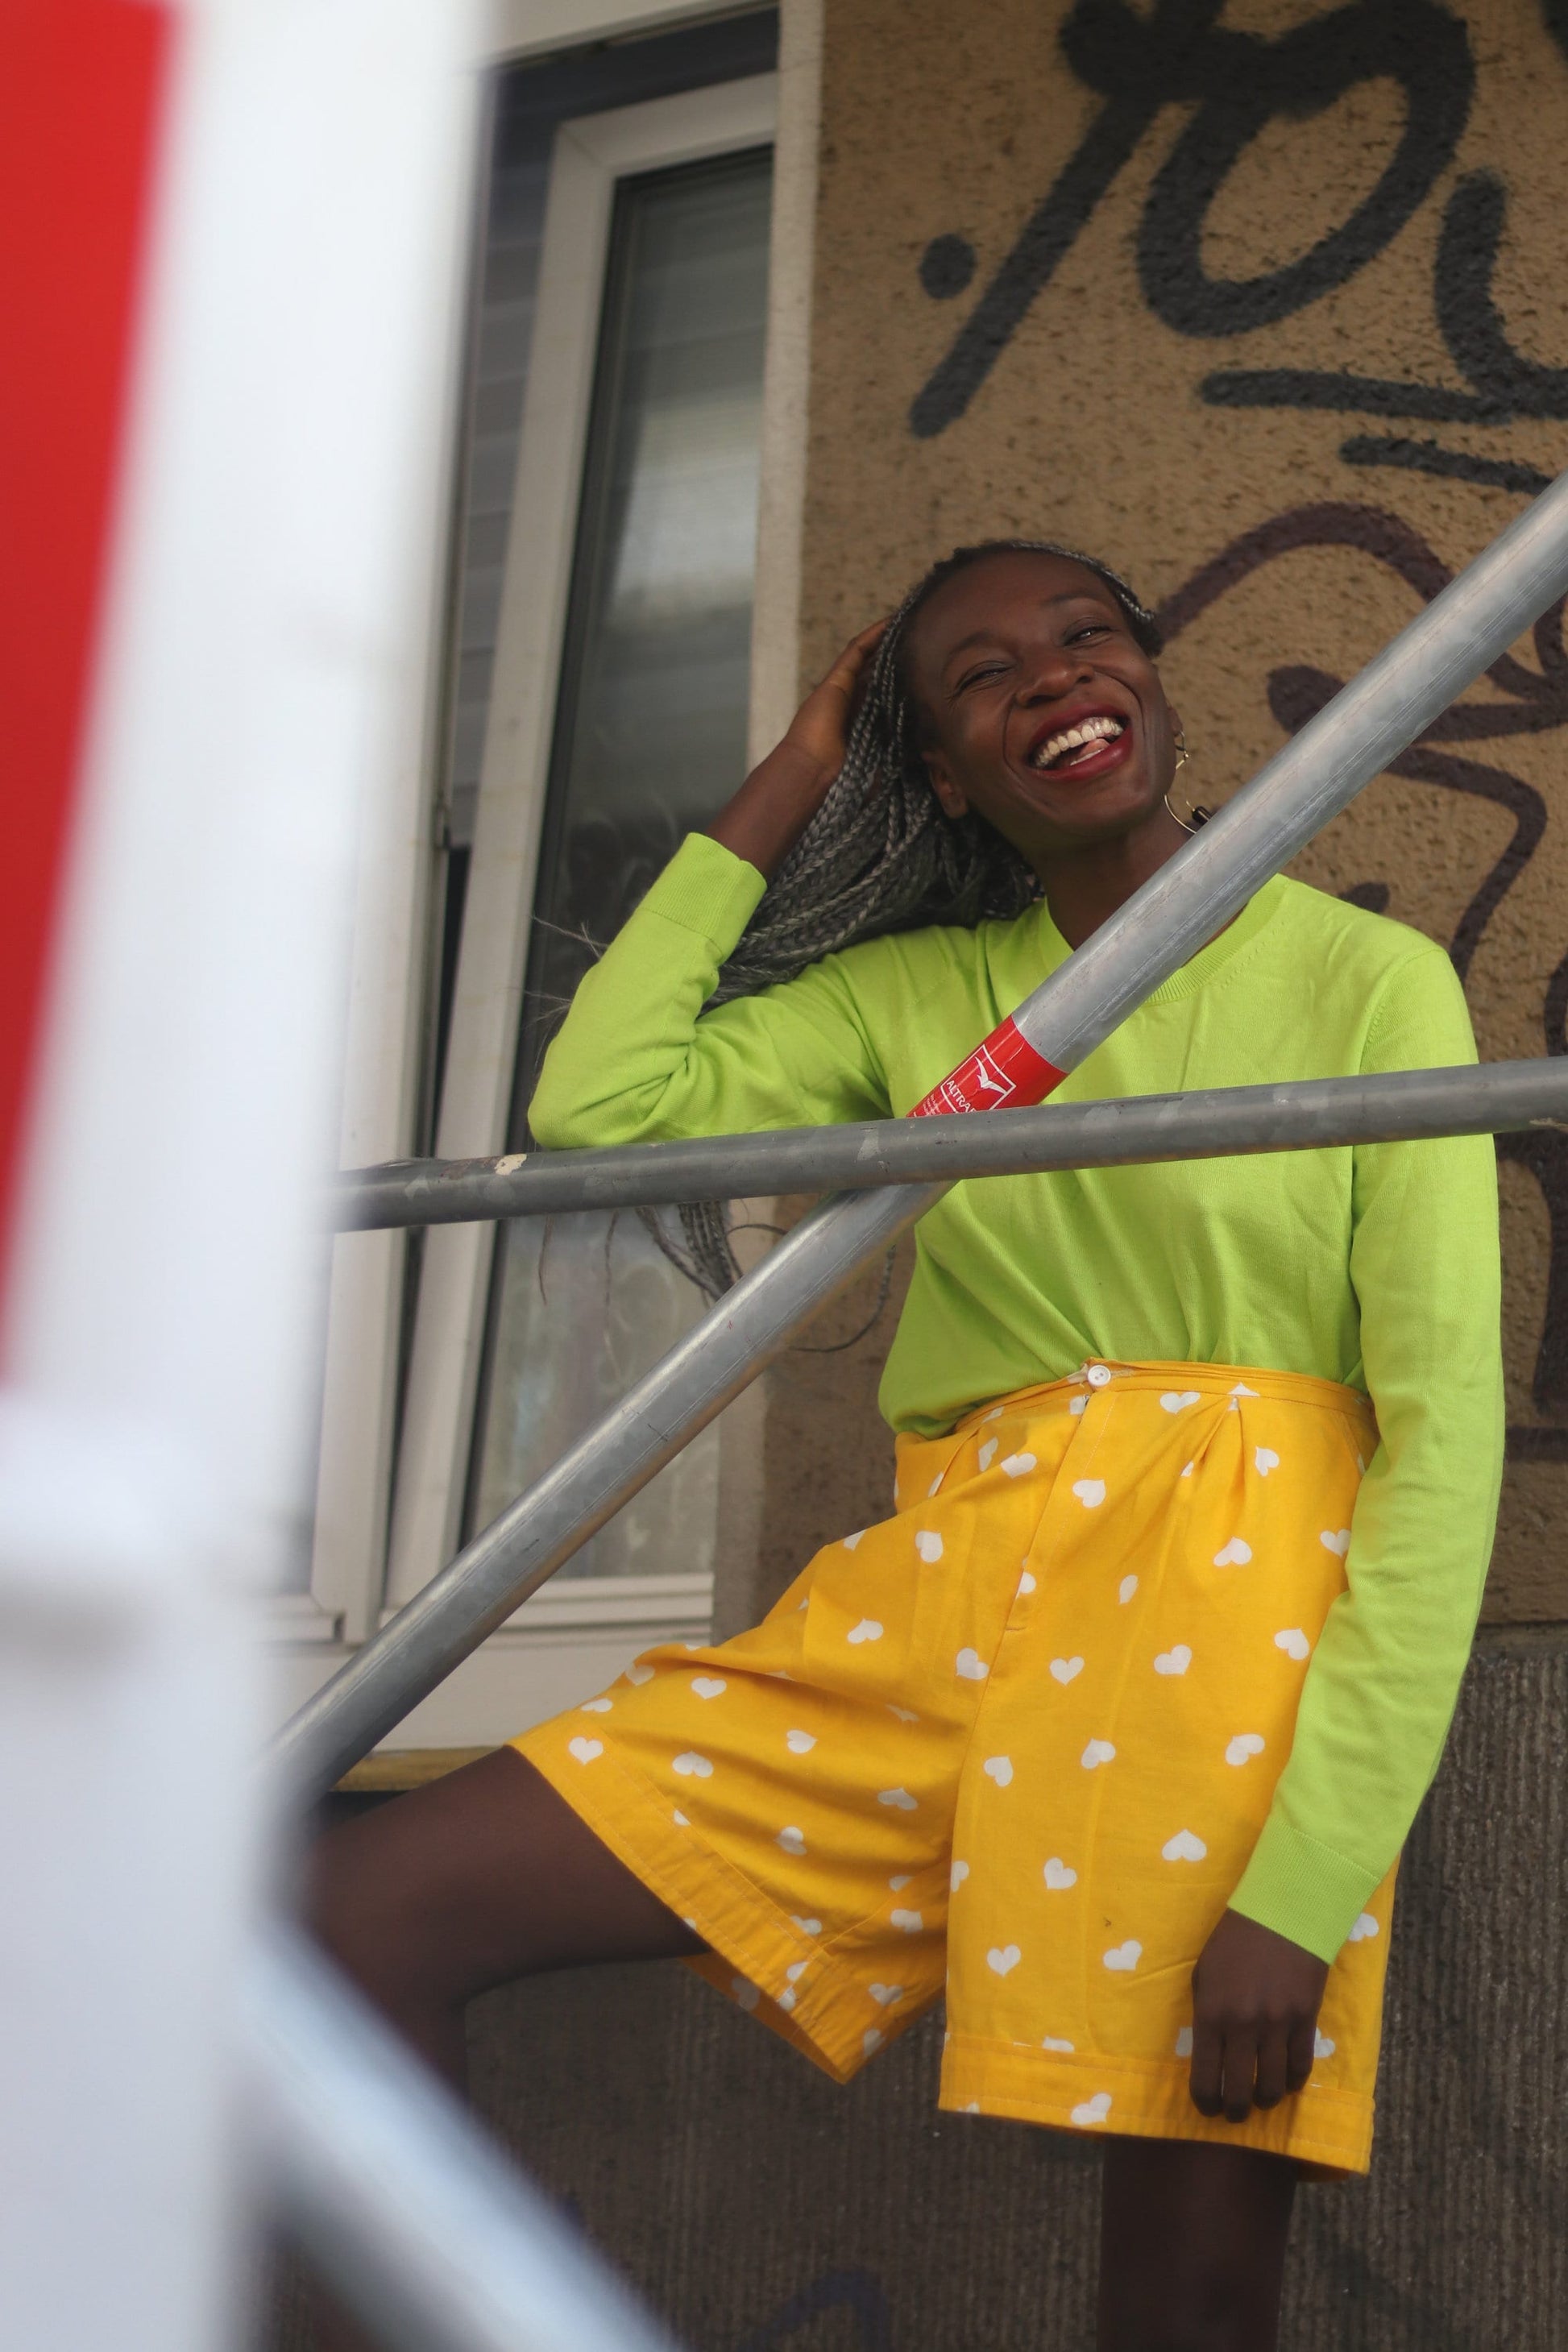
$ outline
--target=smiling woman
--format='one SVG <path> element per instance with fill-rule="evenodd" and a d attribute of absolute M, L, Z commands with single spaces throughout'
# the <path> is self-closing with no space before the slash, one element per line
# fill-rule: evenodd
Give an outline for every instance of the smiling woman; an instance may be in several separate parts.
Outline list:
<path fill-rule="evenodd" d="M 652 1647 L 602 1694 L 382 1817 L 322 1883 L 328 1937 L 426 2049 L 457 2053 L 467 1993 L 563 1961 L 681 1954 L 741 2009 L 843 2082 L 946 1991 L 942 2105 L 1107 2137 L 1102 2352 L 1184 2341 L 1260 2352 L 1274 2342 L 1287 2223 L 1297 2171 L 1367 2168 L 1394 1868 L 1451 1717 L 1485 1575 L 1501 1455 L 1495 1171 L 1485 1138 L 960 1183 L 927 1212 L 879 1401 L 899 1439 L 892 1515 L 819 1550 L 759 1626 L 723 1644 Z M 530 1107 L 545 1147 L 634 1141 L 908 1113 L 1182 845 L 1169 798 L 1180 732 L 1157 670 L 1158 632 L 1128 584 L 1098 561 L 1045 543 L 963 549 L 851 643 L 710 829 L 687 839 L 577 992 Z M 1473 1054 L 1459 986 L 1441 949 L 1381 918 L 1277 877 L 1064 1081 L 1067 1100 L 1458 1062 Z"/>

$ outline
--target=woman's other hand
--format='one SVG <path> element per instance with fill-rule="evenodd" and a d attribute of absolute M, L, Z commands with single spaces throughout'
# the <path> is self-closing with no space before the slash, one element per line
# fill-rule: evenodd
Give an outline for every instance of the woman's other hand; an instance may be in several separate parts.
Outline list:
<path fill-rule="evenodd" d="M 780 744 L 761 761 L 707 830 L 712 837 L 771 878 L 819 808 L 843 761 L 849 730 L 867 677 L 869 660 L 889 623 L 883 617 L 854 636 L 802 704 Z"/>
<path fill-rule="evenodd" d="M 1240 1914 L 1227 1909 L 1205 1945 L 1193 1974 L 1194 2019 L 1190 2094 L 1201 2114 L 1244 2122 L 1254 2106 L 1268 2110 L 1305 2085 L 1314 2061 L 1317 2020 L 1329 1974 L 1327 1965 L 1302 1947 Z"/>

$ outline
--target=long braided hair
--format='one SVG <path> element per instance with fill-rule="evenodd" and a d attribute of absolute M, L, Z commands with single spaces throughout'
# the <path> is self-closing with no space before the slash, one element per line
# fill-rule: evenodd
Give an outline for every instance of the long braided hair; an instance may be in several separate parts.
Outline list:
<path fill-rule="evenodd" d="M 1041 895 L 1038 878 L 1019 852 L 977 814 L 950 818 L 932 791 L 921 750 L 919 716 L 907 684 L 907 650 L 911 623 L 934 593 L 956 573 L 992 557 L 1012 553 L 1045 554 L 1072 561 L 1092 572 L 1113 595 L 1142 650 L 1157 656 L 1163 641 L 1153 616 L 1121 576 L 1100 560 L 1052 541 L 1005 537 L 960 547 L 931 566 L 900 603 L 877 648 L 838 773 L 821 806 L 772 880 L 740 942 L 722 968 L 711 1003 L 717 1004 L 788 981 L 815 961 L 862 940 L 933 923 L 972 925 L 1016 916 Z M 739 1278 L 721 1204 L 698 1203 L 680 1207 L 685 1249 L 658 1234 L 661 1247 L 711 1297 Z"/>

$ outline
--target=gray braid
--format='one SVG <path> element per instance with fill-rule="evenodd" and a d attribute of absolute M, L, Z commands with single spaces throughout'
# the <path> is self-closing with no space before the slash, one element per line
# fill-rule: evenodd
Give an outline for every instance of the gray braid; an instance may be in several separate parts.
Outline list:
<path fill-rule="evenodd" d="M 1076 562 L 1095 574 L 1116 597 L 1142 649 L 1152 657 L 1162 649 L 1158 625 L 1127 582 L 1103 562 L 1055 541 L 1016 538 L 962 546 L 933 565 L 903 599 L 880 640 L 838 773 L 821 807 L 773 879 L 741 941 L 723 967 L 711 1003 L 720 1003 L 788 981 L 815 961 L 862 940 L 916 927 L 1015 918 L 1040 896 L 1040 882 L 1020 854 L 986 822 L 972 814 L 954 821 L 940 807 L 921 756 L 904 667 L 910 624 L 935 590 L 956 573 L 990 556 L 1016 552 L 1047 554 Z M 721 1211 L 700 1204 L 679 1209 L 687 1248 L 678 1256 L 660 1237 L 660 1246 L 712 1297 L 739 1279 Z"/>

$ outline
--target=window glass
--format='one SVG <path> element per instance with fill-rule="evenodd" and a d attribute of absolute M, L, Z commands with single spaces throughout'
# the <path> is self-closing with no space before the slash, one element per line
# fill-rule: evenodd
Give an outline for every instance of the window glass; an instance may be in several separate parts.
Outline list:
<path fill-rule="evenodd" d="M 688 832 L 706 820 L 733 791 L 744 769 L 772 154 L 762 150 L 625 182 L 616 207 L 526 990 L 512 1142 L 521 1147 L 537 1061 L 576 983 Z M 470 1527 L 485 1525 L 697 1318 L 704 1304 L 634 1215 L 563 1218 L 507 1227 L 500 1250 L 471 1496 Z M 712 1432 L 689 1448 L 574 1559 L 565 1574 L 707 1572 L 712 1562 L 717 1437 Z"/>

